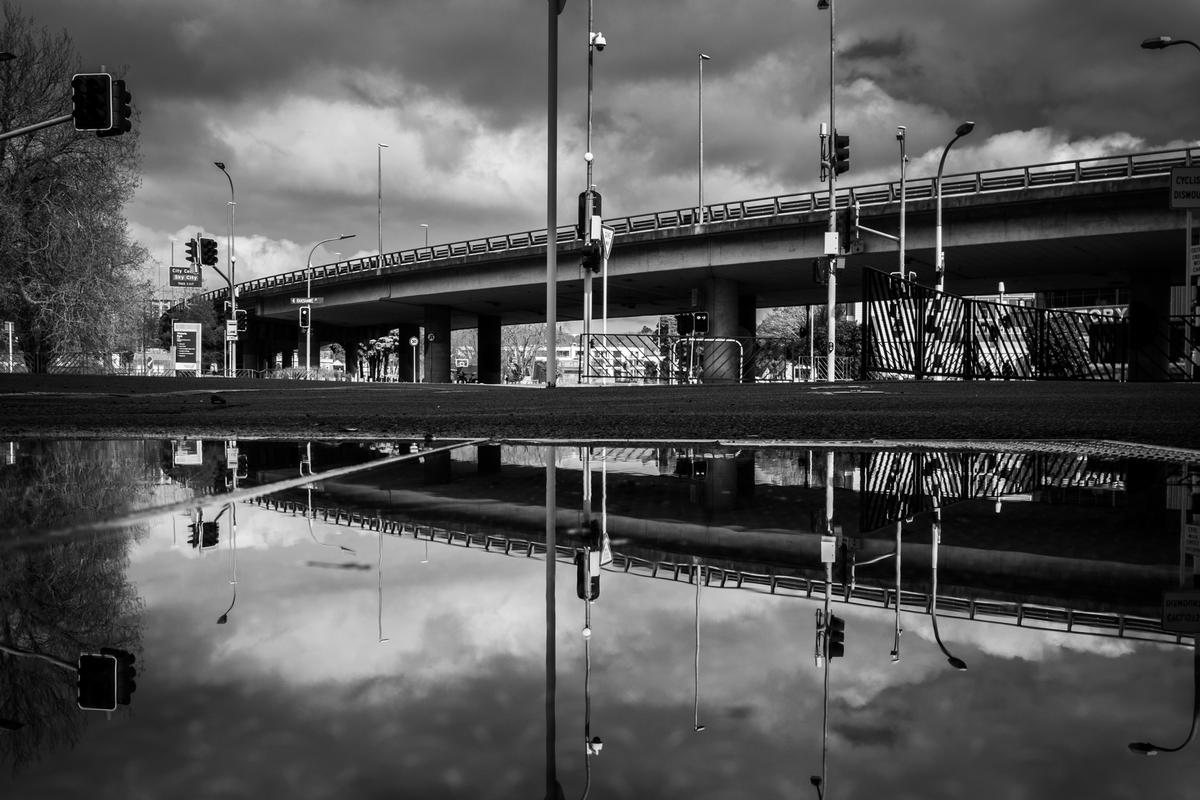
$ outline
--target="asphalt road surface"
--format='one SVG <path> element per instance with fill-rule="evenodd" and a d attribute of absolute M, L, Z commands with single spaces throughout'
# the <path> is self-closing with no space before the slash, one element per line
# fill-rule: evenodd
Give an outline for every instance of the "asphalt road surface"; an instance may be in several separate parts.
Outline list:
<path fill-rule="evenodd" d="M 0 438 L 84 438 L 201 436 L 211 438 L 400 438 L 432 435 L 436 438 L 490 437 L 511 439 L 704 440 L 905 440 L 986 439 L 991 440 L 1104 439 L 1200 450 L 1200 385 L 1079 382 L 882 382 L 723 386 L 496 386 L 465 384 L 380 384 L 209 378 L 0 375 Z"/>

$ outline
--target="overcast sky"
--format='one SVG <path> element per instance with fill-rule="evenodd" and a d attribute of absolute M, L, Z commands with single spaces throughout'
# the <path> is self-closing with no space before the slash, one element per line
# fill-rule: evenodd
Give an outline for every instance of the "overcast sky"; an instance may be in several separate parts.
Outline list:
<path fill-rule="evenodd" d="M 171 242 L 203 229 L 219 239 L 223 262 L 230 186 L 212 162 L 225 161 L 236 185 L 238 280 L 301 268 L 313 242 L 345 232 L 359 237 L 318 251 L 314 263 L 376 253 L 380 141 L 391 146 L 382 152 L 383 240 L 387 251 L 423 245 L 427 222 L 431 244 L 541 228 L 545 224 L 547 12 L 542 0 L 104 0 L 24 0 L 35 22 L 71 33 L 85 68 L 123 72 L 134 100 L 144 160 L 143 185 L 127 212 L 133 235 L 162 263 L 170 262 Z M 842 185 L 897 178 L 896 124 L 907 125 L 911 176 L 930 174 L 958 122 L 971 118 L 976 131 L 954 147 L 946 172 L 1166 147 L 1195 140 L 1200 112 L 1192 100 L 1200 73 L 1200 53 L 1186 45 L 1155 52 L 1138 48 L 1143 37 L 1200 38 L 1200 4 L 1175 0 L 1129 0 L 965 2 L 958 0 L 836 0 L 839 51 L 836 84 L 838 129 L 852 136 L 852 168 Z M 829 16 L 811 0 L 594 0 L 595 26 L 609 41 L 595 61 L 594 128 L 595 177 L 607 217 L 689 206 L 697 197 L 697 53 L 710 54 L 704 73 L 705 200 L 713 203 L 817 188 L 819 123 L 829 114 Z M 586 0 L 570 0 L 559 19 L 559 223 L 573 222 L 575 195 L 584 188 L 587 14 Z"/>

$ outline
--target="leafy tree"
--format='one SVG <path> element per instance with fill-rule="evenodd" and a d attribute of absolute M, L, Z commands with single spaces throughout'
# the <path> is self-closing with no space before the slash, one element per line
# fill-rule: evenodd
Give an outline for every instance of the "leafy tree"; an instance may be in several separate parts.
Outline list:
<path fill-rule="evenodd" d="M 111 352 L 122 348 L 116 331 L 131 328 L 113 324 L 113 313 L 122 316 L 149 296 L 138 275 L 147 253 L 130 239 L 122 209 L 139 184 L 137 134 L 100 138 L 62 123 L 0 142 L 0 242 L 0 315 L 14 320 L 29 369 L 44 372 L 55 356 L 70 352 Z M 0 131 L 9 131 L 65 115 L 70 109 L 70 76 L 83 70 L 69 35 L 38 28 L 8 0 L 0 11 L 0 42 L 19 57 L 0 65 Z"/>

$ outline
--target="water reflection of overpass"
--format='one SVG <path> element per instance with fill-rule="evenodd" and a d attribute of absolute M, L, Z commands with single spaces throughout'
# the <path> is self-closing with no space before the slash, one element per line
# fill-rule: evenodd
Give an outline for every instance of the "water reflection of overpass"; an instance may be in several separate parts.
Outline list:
<path fill-rule="evenodd" d="M 793 563 L 781 563 L 763 571 L 761 563 L 740 563 L 737 559 L 677 558 L 678 554 L 657 552 L 648 547 L 612 548 L 612 561 L 604 570 L 692 585 L 699 578 L 705 587 L 743 589 L 784 596 L 824 599 L 827 591 L 833 601 L 844 604 L 929 615 L 935 606 L 939 616 L 1003 625 L 1094 636 L 1124 638 L 1182 644 L 1189 638 L 1163 630 L 1160 617 L 1152 616 L 1140 608 L 1086 609 L 1072 607 L 1069 601 L 1057 606 L 999 597 L 966 596 L 896 588 L 862 580 L 832 581 L 807 576 Z M 450 528 L 329 506 L 317 506 L 276 496 L 259 496 L 247 502 L 269 510 L 308 517 L 328 524 L 398 537 L 410 536 L 418 540 L 481 550 L 493 554 L 524 558 L 545 557 L 546 543 L 533 538 Z M 561 533 L 555 551 L 556 561 L 571 564 L 582 544 Z M 1155 569 L 1152 577 L 1166 585 L 1171 576 Z M 564 515 L 572 519 L 575 513 L 559 510 L 561 532 L 564 528 Z M 906 551 L 920 548 L 906 545 Z M 918 560 L 928 556 L 917 552 Z"/>

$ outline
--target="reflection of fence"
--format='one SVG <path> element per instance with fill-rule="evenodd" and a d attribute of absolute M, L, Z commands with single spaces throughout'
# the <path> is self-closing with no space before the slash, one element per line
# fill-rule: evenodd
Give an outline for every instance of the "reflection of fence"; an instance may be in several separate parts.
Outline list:
<path fill-rule="evenodd" d="M 683 384 L 713 382 L 800 382 L 827 379 L 827 360 L 822 356 L 809 360 L 807 344 L 803 340 L 772 337 L 695 337 L 647 333 L 643 334 L 591 334 L 586 346 L 581 348 L 580 380 L 609 380 L 619 383 Z M 835 379 L 846 380 L 858 378 L 859 358 L 837 358 Z"/>
<path fill-rule="evenodd" d="M 864 531 L 878 530 L 888 524 L 934 508 L 966 500 L 986 498 L 1001 499 L 1007 496 L 1024 495 L 1046 488 L 1079 488 L 1083 489 L 1124 488 L 1126 478 L 1124 469 L 1115 469 L 1112 461 L 1100 460 L 1093 465 L 1085 455 L 1066 453 L 925 451 L 920 452 L 879 451 L 870 454 L 864 473 L 864 507 L 861 526 Z"/>
<path fill-rule="evenodd" d="M 824 598 L 827 592 L 833 602 L 870 607 L 895 608 L 897 604 L 909 613 L 930 614 L 932 607 L 932 594 L 922 591 L 889 589 L 860 582 L 849 584 L 805 577 L 794 564 L 780 565 L 765 573 L 709 564 L 689 558 L 686 562 L 645 558 L 613 550 L 613 562 L 602 569 L 609 573 L 622 573 L 655 579 L 692 584 L 700 580 L 705 587 L 754 591 L 802 599 Z M 937 615 L 989 623 L 1094 636 L 1127 638 L 1181 644 L 1189 637 L 1165 631 L 1159 619 L 1110 611 L 1079 610 L 1060 606 L 937 594 Z M 457 530 L 334 508 L 310 508 L 307 504 L 266 495 L 246 501 L 274 511 L 305 515 L 335 525 L 471 549 L 518 558 L 546 558 L 546 542 L 482 531 Z M 561 564 L 573 564 L 577 546 L 557 544 L 554 559 Z"/>
<path fill-rule="evenodd" d="M 1128 324 L 1122 319 L 1059 309 L 1034 308 L 960 298 L 869 268 L 864 271 L 864 322 L 863 370 L 868 377 L 897 374 L 921 378 L 935 376 L 971 379 L 1074 379 L 1117 381 L 1129 376 Z M 1185 378 L 1191 373 L 1188 363 L 1194 358 L 1190 339 L 1194 329 L 1182 318 L 1172 318 L 1170 333 L 1153 344 L 1166 368 L 1152 377 L 1167 380 Z"/>

